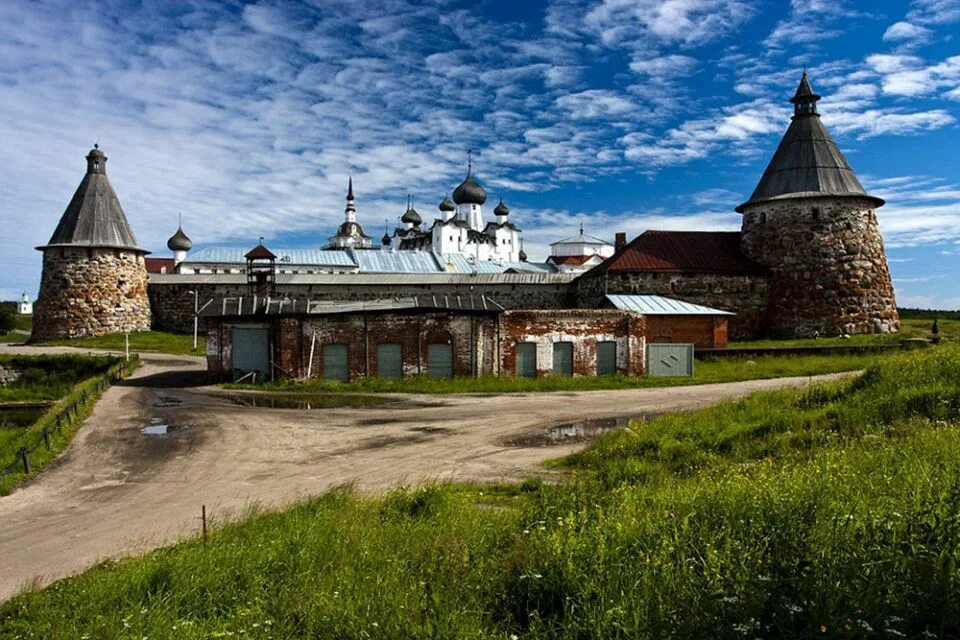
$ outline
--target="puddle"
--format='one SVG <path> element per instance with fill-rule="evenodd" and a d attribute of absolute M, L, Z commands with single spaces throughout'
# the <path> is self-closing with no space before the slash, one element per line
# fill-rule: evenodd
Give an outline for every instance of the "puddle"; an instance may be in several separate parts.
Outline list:
<path fill-rule="evenodd" d="M 160 418 L 149 418 L 145 426 L 141 427 L 140 431 L 143 435 L 152 436 L 164 436 L 175 435 L 190 428 L 183 425 L 170 425 Z"/>
<path fill-rule="evenodd" d="M 263 408 L 308 410 L 369 405 L 374 404 L 384 404 L 384 399 L 372 396 L 346 395 L 303 395 L 244 394 L 228 396 L 229 401 L 234 404 L 242 406 Z"/>
<path fill-rule="evenodd" d="M 618 417 L 594 418 L 572 422 L 557 424 L 544 430 L 529 433 L 510 440 L 505 441 L 505 445 L 515 447 L 543 447 L 590 441 L 604 433 L 626 427 L 631 421 L 647 419 L 645 416 L 620 416 Z"/>

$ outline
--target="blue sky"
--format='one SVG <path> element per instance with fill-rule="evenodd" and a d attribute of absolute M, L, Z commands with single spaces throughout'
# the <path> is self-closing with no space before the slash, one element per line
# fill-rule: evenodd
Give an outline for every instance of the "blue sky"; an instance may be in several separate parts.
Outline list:
<path fill-rule="evenodd" d="M 406 0 L 225 3 L 173 0 L 160 2 L 6 0 L 0 4 L 0 132 L 8 154 L 0 180 L 1 249 L 7 267 L 0 273 L 0 298 L 38 290 L 41 259 L 33 247 L 47 241 L 85 169 L 84 155 L 96 139 L 110 158 L 108 171 L 141 244 L 163 256 L 179 212 L 196 245 L 252 245 L 262 233 L 273 246 L 322 246 L 342 217 L 347 175 L 353 173 L 360 221 L 375 238 L 403 212 L 407 192 L 423 214 L 436 214 L 436 203 L 464 177 L 466 150 L 473 149 L 476 173 L 494 200 L 503 195 L 534 259 L 546 257 L 548 243 L 573 233 L 581 222 L 595 235 L 658 229 L 738 229 L 734 206 L 748 198 L 790 120 L 790 98 L 805 64 L 820 95 L 822 116 L 869 192 L 888 200 L 879 213 L 900 305 L 960 309 L 960 0 L 849 1 L 835 0 L 513 0 L 412 2 Z"/>

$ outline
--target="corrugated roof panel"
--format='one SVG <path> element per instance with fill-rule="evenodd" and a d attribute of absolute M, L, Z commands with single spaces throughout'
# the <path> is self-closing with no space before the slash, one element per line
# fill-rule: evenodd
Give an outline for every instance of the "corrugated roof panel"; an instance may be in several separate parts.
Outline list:
<path fill-rule="evenodd" d="M 270 250 L 277 256 L 277 263 L 281 268 L 285 265 L 303 265 L 349 267 L 357 267 L 350 253 L 346 251 L 307 249 L 275 248 Z M 190 253 L 185 263 L 236 264 L 241 265 L 246 263 L 244 256 L 246 252 L 243 248 L 229 247 L 206 247 L 197 251 Z"/>
<path fill-rule="evenodd" d="M 356 251 L 355 253 L 360 271 L 364 273 L 437 273 L 441 270 L 434 255 L 428 252 L 405 251 L 395 252 L 371 251 Z"/>
<path fill-rule="evenodd" d="M 662 296 L 652 295 L 609 294 L 605 298 L 618 309 L 632 311 L 647 315 L 720 315 L 731 316 L 736 314 L 684 301 Z"/>

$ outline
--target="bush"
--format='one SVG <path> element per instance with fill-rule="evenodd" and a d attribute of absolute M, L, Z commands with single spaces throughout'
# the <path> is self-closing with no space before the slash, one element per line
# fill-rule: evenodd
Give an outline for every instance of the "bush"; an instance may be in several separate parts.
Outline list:
<path fill-rule="evenodd" d="M 8 305 L 0 305 L 0 334 L 10 333 L 15 327 L 15 308 L 12 308 Z"/>

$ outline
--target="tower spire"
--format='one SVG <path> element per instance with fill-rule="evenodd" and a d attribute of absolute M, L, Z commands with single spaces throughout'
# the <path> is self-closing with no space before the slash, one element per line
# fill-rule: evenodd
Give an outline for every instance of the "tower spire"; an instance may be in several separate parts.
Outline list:
<path fill-rule="evenodd" d="M 817 115 L 817 110 L 816 103 L 822 98 L 813 91 L 805 69 L 805 67 L 802 76 L 796 92 L 794 96 L 790 101 L 795 106 L 795 116 L 804 115 Z"/>
<path fill-rule="evenodd" d="M 352 181 L 352 176 L 350 176 L 348 183 L 348 192 L 346 198 L 347 202 L 345 210 L 345 222 L 355 222 L 356 218 L 355 198 L 354 197 Z"/>

